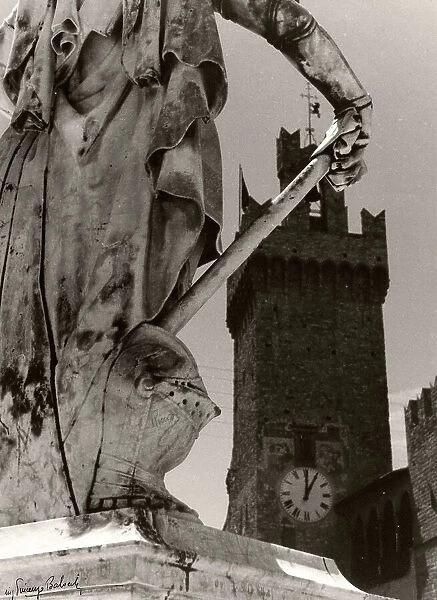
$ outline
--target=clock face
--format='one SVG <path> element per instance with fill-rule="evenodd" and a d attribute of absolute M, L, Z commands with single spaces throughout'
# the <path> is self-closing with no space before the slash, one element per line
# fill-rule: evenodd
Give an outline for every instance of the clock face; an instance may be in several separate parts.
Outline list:
<path fill-rule="evenodd" d="M 280 482 L 279 495 L 281 504 L 287 515 L 297 521 L 309 523 L 317 522 L 325 517 L 331 509 L 333 502 L 333 492 L 332 487 L 327 477 L 318 469 L 307 467 L 296 467 L 287 472 Z"/>

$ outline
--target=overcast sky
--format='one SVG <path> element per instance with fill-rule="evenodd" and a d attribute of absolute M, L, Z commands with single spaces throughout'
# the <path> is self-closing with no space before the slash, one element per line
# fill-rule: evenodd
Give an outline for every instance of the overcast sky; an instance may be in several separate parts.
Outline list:
<path fill-rule="evenodd" d="M 386 209 L 391 284 L 385 308 L 386 349 L 396 467 L 406 464 L 403 431 L 403 405 L 423 386 L 427 386 L 437 373 L 437 321 L 436 304 L 437 280 L 436 247 L 437 211 L 436 196 L 436 78 L 437 0 L 301 0 L 337 42 L 375 101 L 374 135 L 367 159 L 369 173 L 366 178 L 346 194 L 353 231 L 359 230 L 359 212 L 363 206 L 375 214 Z M 228 71 L 230 92 L 228 104 L 218 120 L 224 163 L 225 199 L 225 244 L 231 241 L 237 226 L 238 204 L 238 163 L 242 164 L 250 193 L 261 202 L 277 193 L 275 140 L 282 125 L 290 131 L 306 125 L 306 106 L 299 94 L 305 90 L 305 81 L 280 54 L 262 40 L 231 23 L 218 19 Z M 227 499 L 224 482 L 230 458 L 232 427 L 232 345 L 225 327 L 225 295 L 223 289 L 180 335 L 195 355 L 211 396 L 223 410 L 222 416 L 206 428 L 185 464 L 166 478 L 171 491 L 199 510 L 205 523 L 221 528 L 225 516 Z M 322 101 L 322 118 L 316 122 L 319 142 L 332 117 L 331 107 Z M 0 17 L 5 16 L 14 4 L 12 0 L 0 0 Z"/>

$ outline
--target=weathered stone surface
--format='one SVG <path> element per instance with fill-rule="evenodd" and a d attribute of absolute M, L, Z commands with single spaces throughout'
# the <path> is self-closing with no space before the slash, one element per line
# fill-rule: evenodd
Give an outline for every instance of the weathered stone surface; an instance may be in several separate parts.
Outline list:
<path fill-rule="evenodd" d="M 332 560 L 276 546 L 206 527 L 199 522 L 173 513 L 136 511 L 131 508 L 118 511 L 101 513 L 84 517 L 59 519 L 0 529 L 0 599 L 24 597 L 26 593 L 37 597 L 39 588 L 41 598 L 73 598 L 80 594 L 86 598 L 111 598 L 115 600 L 141 598 L 156 599 L 190 599 L 283 600 L 315 599 L 348 600 L 375 600 L 382 597 L 368 595 L 353 587 L 340 573 Z"/>
<path fill-rule="evenodd" d="M 184 2 L 152 3 L 143 9 L 144 1 L 126 4 L 122 22 L 113 28 L 121 9 L 121 2 L 19 0 L 16 12 L 0 28 L 0 69 L 7 94 L 16 105 L 9 130 L 0 139 L 0 328 L 0 525 L 5 526 L 87 512 L 99 505 L 114 507 L 119 497 L 125 504 L 162 488 L 162 473 L 174 460 L 184 459 L 202 424 L 215 413 L 206 395 L 183 389 L 160 391 L 193 406 L 188 415 L 169 403 L 135 397 L 136 411 L 115 395 L 148 374 L 135 372 L 141 355 L 121 363 L 133 346 L 126 342 L 127 332 L 152 319 L 186 290 L 198 264 L 215 258 L 221 219 L 221 161 L 214 119 L 224 105 L 226 84 L 222 54 L 211 3 Z M 163 41 L 178 63 L 164 61 Z M 141 445 L 142 437 L 155 444 L 154 453 Z M 153 465 L 151 472 L 141 458 L 146 452 Z M 178 372 L 179 383 L 197 384 Z M 119 442 L 128 439 L 134 446 L 118 448 Z M 168 435 L 165 430 L 172 418 L 176 425 Z M 169 373 L 160 365 L 160 383 Z M 147 161 L 156 153 L 160 156 L 151 167 Z M 123 434 L 132 431 L 132 422 L 137 438 Z M 104 471 L 97 473 L 97 461 Z"/>

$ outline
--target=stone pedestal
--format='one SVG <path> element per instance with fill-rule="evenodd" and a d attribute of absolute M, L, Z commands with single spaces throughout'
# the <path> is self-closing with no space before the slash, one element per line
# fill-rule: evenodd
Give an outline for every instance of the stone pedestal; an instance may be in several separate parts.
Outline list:
<path fill-rule="evenodd" d="M 175 513 L 127 509 L 72 518 L 66 518 L 8 527 L 0 529 L 0 600 L 23 598 L 65 599 L 84 598 L 122 600 L 146 599 L 153 600 L 228 600 L 305 600 L 311 599 L 352 600 L 372 600 L 380 597 L 369 595 L 356 589 L 340 574 L 333 561 L 213 529 Z"/>

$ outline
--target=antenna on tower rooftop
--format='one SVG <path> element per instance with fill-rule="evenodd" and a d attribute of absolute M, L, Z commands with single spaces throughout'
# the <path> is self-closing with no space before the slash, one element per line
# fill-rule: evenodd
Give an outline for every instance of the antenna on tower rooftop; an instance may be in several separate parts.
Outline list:
<path fill-rule="evenodd" d="M 306 135 L 306 140 L 308 140 L 308 145 L 315 144 L 317 143 L 314 134 L 314 129 L 312 126 L 312 116 L 315 115 L 320 119 L 320 104 L 317 95 L 311 91 L 312 89 L 311 83 L 307 82 L 306 89 L 306 94 L 302 93 L 301 97 L 307 99 L 308 111 L 308 127 L 306 127 L 307 137 Z"/>

